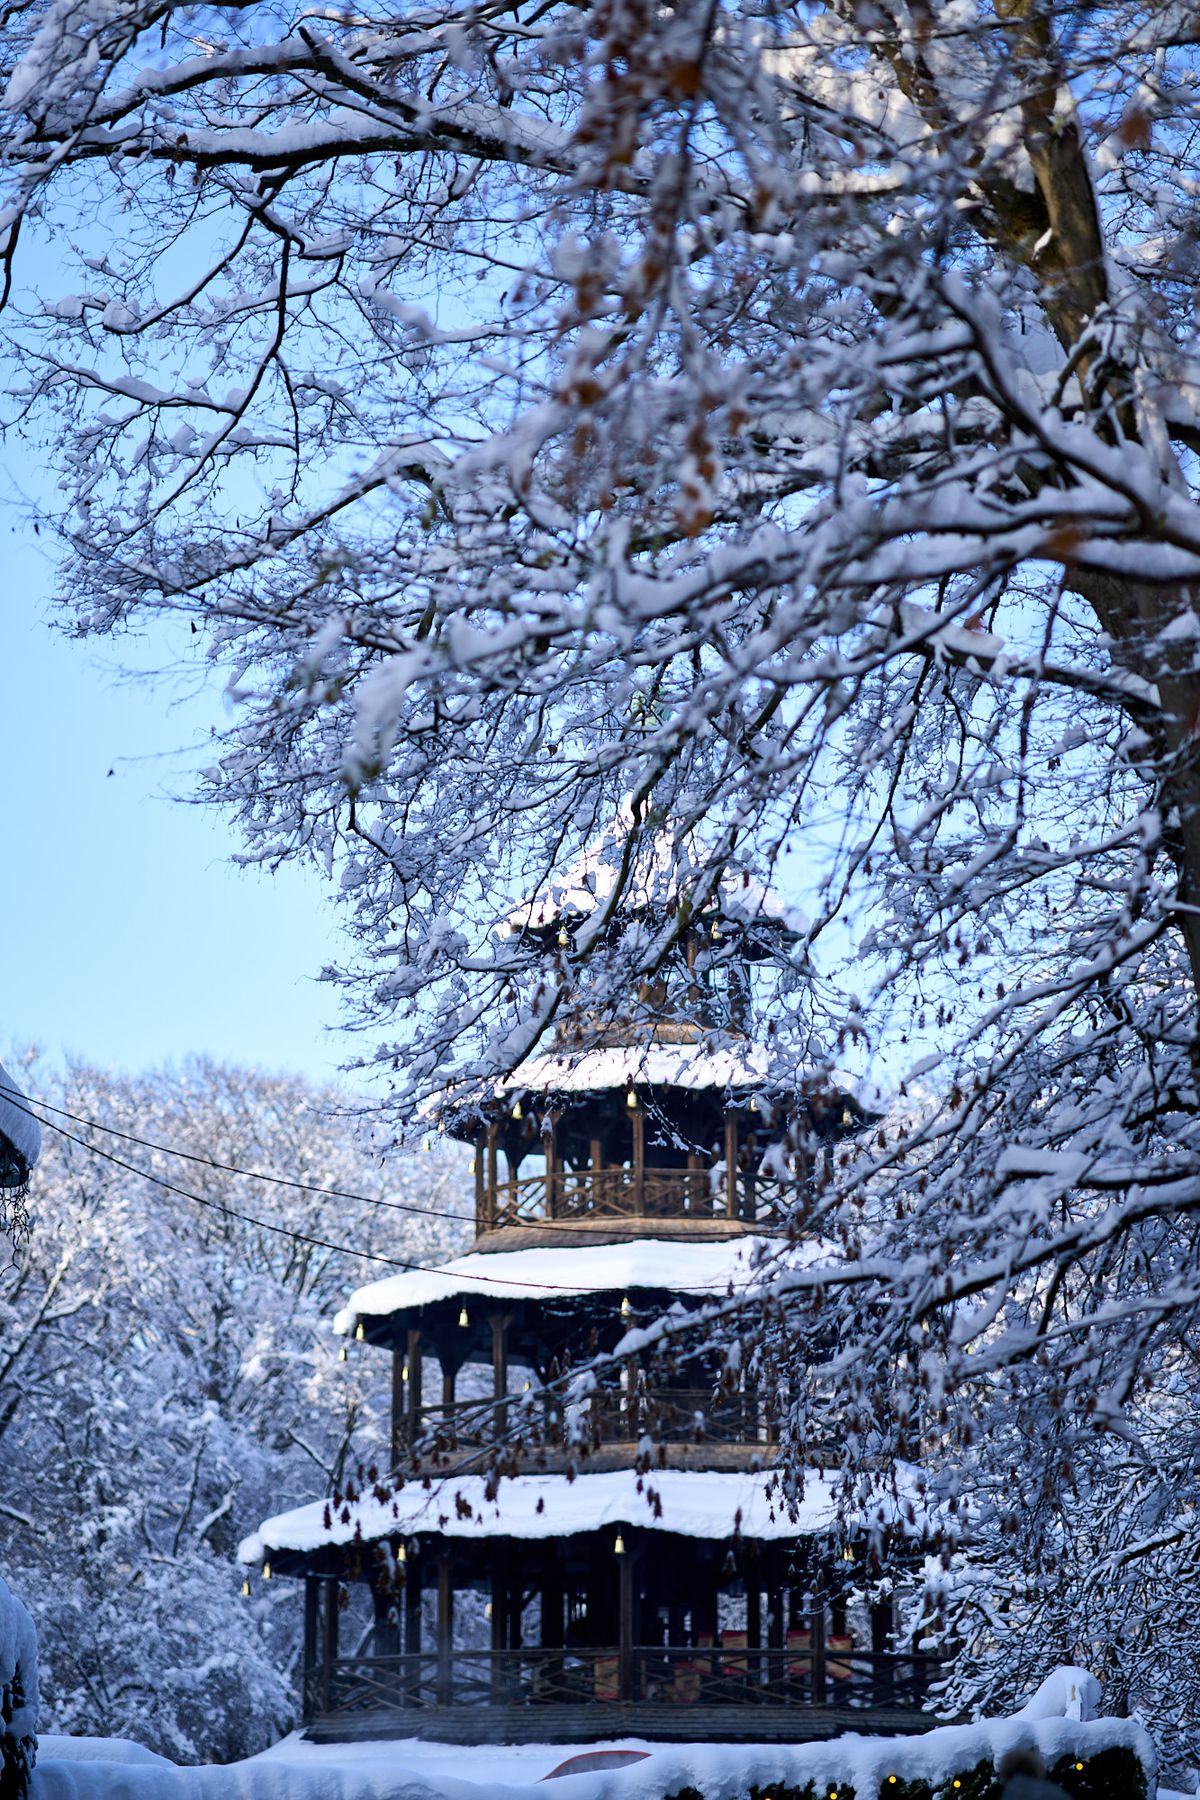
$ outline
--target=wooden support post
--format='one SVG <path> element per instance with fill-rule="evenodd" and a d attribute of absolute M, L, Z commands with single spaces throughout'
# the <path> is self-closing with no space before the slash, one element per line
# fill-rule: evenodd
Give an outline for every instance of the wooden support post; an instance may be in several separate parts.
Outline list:
<path fill-rule="evenodd" d="M 588 1210 L 595 1211 L 604 1204 L 603 1187 L 603 1145 L 601 1139 L 591 1139 L 589 1145 L 590 1166 L 592 1173 L 590 1203 Z"/>
<path fill-rule="evenodd" d="M 545 1546 L 541 1598 L 541 1645 L 546 1648 L 560 1648 L 565 1642 L 564 1612 L 565 1588 L 562 1568 L 555 1545 L 551 1542 Z"/>
<path fill-rule="evenodd" d="M 474 1155 L 476 1229 L 477 1235 L 483 1232 L 487 1225 L 486 1157 L 486 1138 L 480 1137 L 475 1140 Z"/>
<path fill-rule="evenodd" d="M 438 1559 L 437 1616 L 437 1705 L 446 1707 L 452 1703 L 453 1683 L 453 1571 L 449 1555 L 443 1552 Z"/>
<path fill-rule="evenodd" d="M 875 1603 L 871 1608 L 871 1644 L 873 1664 L 872 1698 L 877 1707 L 889 1707 L 895 1703 L 895 1615 L 894 1600 L 889 1596 Z"/>
<path fill-rule="evenodd" d="M 410 1452 L 414 1452 L 421 1428 L 421 1416 L 423 1389 L 423 1354 L 422 1335 L 420 1329 L 410 1329 L 407 1335 L 408 1405 L 407 1432 Z"/>
<path fill-rule="evenodd" d="M 503 1702 L 506 1688 L 506 1664 L 508 1660 L 504 1653 L 508 1645 L 508 1604 L 509 1574 L 507 1548 L 502 1542 L 496 1541 L 492 1548 L 490 1646 L 492 1653 L 490 1668 L 490 1695 L 493 1706 Z"/>
<path fill-rule="evenodd" d="M 405 1704 L 418 1707 L 421 1703 L 422 1609 L 421 1603 L 422 1571 L 420 1557 L 409 1556 L 405 1565 L 404 1604 L 404 1650 L 406 1662 Z"/>
<path fill-rule="evenodd" d="M 498 1146 L 499 1126 L 494 1123 L 488 1126 L 486 1136 L 486 1190 L 484 1216 L 485 1229 L 495 1228 L 497 1207 L 498 1163 Z"/>
<path fill-rule="evenodd" d="M 400 1650 L 398 1622 L 399 1592 L 393 1586 L 390 1580 L 385 1578 L 386 1583 L 377 1579 L 372 1586 L 372 1599 L 374 1623 L 373 1655 L 380 1657 L 395 1657 Z"/>
<path fill-rule="evenodd" d="M 408 1447 L 407 1386 L 403 1379 L 404 1349 L 398 1337 L 393 1343 L 391 1421 L 391 1461 L 394 1469 L 399 1469 L 405 1461 Z"/>
<path fill-rule="evenodd" d="M 319 1579 L 309 1573 L 304 1579 L 304 1632 L 301 1692 L 303 1721 L 310 1723 L 315 1714 L 317 1697 L 318 1650 L 319 1614 L 320 1601 Z"/>
<path fill-rule="evenodd" d="M 543 1123 L 543 1150 L 545 1162 L 545 1194 L 544 1211 L 547 1219 L 554 1219 L 557 1214 L 557 1179 L 556 1156 L 556 1115 L 552 1112 L 548 1112 Z"/>
<path fill-rule="evenodd" d="M 760 1652 L 762 1647 L 762 1626 L 761 1591 L 758 1574 L 754 1571 L 747 1586 L 746 1601 L 746 1642 L 748 1652 Z M 762 1655 L 751 1654 L 748 1659 L 750 1680 L 753 1685 L 760 1685 L 762 1673 Z"/>
<path fill-rule="evenodd" d="M 702 1159 L 696 1151 L 689 1151 L 687 1158 L 687 1177 L 684 1210 L 694 1216 L 698 1216 L 712 1209 L 704 1204 L 706 1184 L 706 1177 L 703 1171 Z"/>
<path fill-rule="evenodd" d="M 556 1545 L 551 1542 L 543 1546 L 540 1619 L 540 1640 L 542 1649 L 561 1649 L 565 1643 L 565 1588 L 562 1565 Z M 544 1663 L 541 1680 L 544 1699 L 562 1698 L 564 1666 L 562 1658 L 554 1658 Z"/>
<path fill-rule="evenodd" d="M 783 1589 L 773 1584 L 767 1591 L 768 1614 L 767 1619 L 767 1643 L 770 1650 L 776 1652 L 783 1650 L 785 1629 Z"/>
<path fill-rule="evenodd" d="M 813 1610 L 811 1615 L 812 1661 L 812 1701 L 815 1706 L 825 1706 L 828 1696 L 827 1675 L 825 1599 L 823 1591 L 813 1596 Z"/>
<path fill-rule="evenodd" d="M 339 1599 L 339 1583 L 336 1578 L 327 1578 L 324 1582 L 324 1594 L 322 1650 L 321 1710 L 325 1713 L 332 1711 L 333 1699 L 334 1667 L 338 1652 Z"/>
<path fill-rule="evenodd" d="M 456 1393 L 456 1380 L 461 1364 L 452 1362 L 444 1357 L 440 1360 L 441 1376 L 441 1404 L 445 1423 L 449 1423 L 452 1416 Z"/>
<path fill-rule="evenodd" d="M 645 1156 L 645 1122 L 644 1111 L 640 1103 L 635 1107 L 628 1109 L 631 1123 L 632 1145 L 631 1159 L 633 1183 L 633 1207 L 636 1214 L 642 1214 L 645 1209 L 644 1178 Z"/>
<path fill-rule="evenodd" d="M 724 1140 L 726 1214 L 729 1219 L 736 1219 L 738 1215 L 738 1134 L 736 1117 L 731 1111 L 727 1111 L 725 1117 Z"/>
<path fill-rule="evenodd" d="M 508 1411 L 505 1399 L 508 1389 L 507 1332 L 509 1320 L 506 1314 L 494 1313 L 490 1318 L 492 1335 L 493 1367 L 493 1393 L 497 1403 L 495 1411 L 495 1434 L 498 1442 L 507 1431 Z"/>
<path fill-rule="evenodd" d="M 633 1699 L 634 1683 L 633 1652 L 634 1630 L 634 1578 L 633 1555 L 627 1547 L 617 1558 L 618 1576 L 619 1639 L 618 1648 L 618 1691 L 621 1702 L 628 1702 Z"/>

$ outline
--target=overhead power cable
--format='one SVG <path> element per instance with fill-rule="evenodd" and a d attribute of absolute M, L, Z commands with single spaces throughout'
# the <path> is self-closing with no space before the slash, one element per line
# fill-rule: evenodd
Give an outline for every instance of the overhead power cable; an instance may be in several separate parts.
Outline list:
<path fill-rule="evenodd" d="M 165 1190 L 224 1216 L 309 1246 L 384 1265 L 406 1272 L 438 1273 L 437 1267 L 360 1249 L 252 1216 L 209 1197 L 199 1194 L 138 1166 L 87 1140 L 50 1119 L 42 1119 L 31 1106 L 14 1098 L 10 1089 L 4 1088 L 3 1092 L 12 1104 L 43 1126 L 85 1150 Z M 568 1285 L 494 1276 L 472 1272 L 468 1279 L 506 1288 L 536 1289 L 574 1295 L 579 1289 Z"/>
<path fill-rule="evenodd" d="M 253 1171 L 174 1146 L 163 1144 L 73 1112 L 44 1100 L 38 1100 L 39 1107 L 87 1128 L 155 1152 L 243 1178 L 292 1189 L 322 1197 L 345 1199 L 356 1203 L 409 1212 L 425 1216 L 474 1223 L 474 1213 L 470 1214 L 310 1183 L 265 1172 Z M 42 1120 L 30 1108 L 26 1096 L 0 1081 L 0 1095 L 51 1129 L 59 1129 L 50 1121 Z"/>
<path fill-rule="evenodd" d="M 314 1247 L 409 1272 L 437 1273 L 440 1265 L 424 1264 L 360 1249 L 258 1218 L 191 1190 L 136 1165 L 69 1130 L 52 1119 L 44 1118 L 20 1091 L 0 1081 L 0 1097 L 45 1128 L 106 1161 L 195 1204 L 259 1229 Z M 247 1170 L 190 1152 L 160 1144 L 71 1112 L 41 1100 L 38 1106 L 88 1128 L 165 1155 L 180 1158 L 213 1170 L 321 1196 L 344 1199 L 368 1205 L 473 1223 L 473 1216 L 304 1183 L 291 1178 Z M 581 1291 L 574 1285 L 492 1276 L 473 1270 L 467 1279 L 494 1286 L 576 1295 Z M 710 1293 L 708 1285 L 672 1284 L 673 1292 Z M 554 1224 L 569 1231 L 561 1222 L 539 1220 L 539 1230 Z"/>

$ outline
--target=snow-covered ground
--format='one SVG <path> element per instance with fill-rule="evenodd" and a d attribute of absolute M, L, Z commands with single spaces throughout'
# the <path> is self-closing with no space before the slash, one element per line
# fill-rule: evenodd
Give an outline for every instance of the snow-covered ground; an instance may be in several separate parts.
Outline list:
<path fill-rule="evenodd" d="M 1034 1716 L 1028 1711 L 1011 1719 L 936 1729 L 920 1737 L 903 1739 L 848 1737 L 810 1745 L 665 1745 L 626 1738 L 611 1746 L 536 1745 L 463 1747 L 410 1740 L 356 1745 L 313 1746 L 295 1735 L 258 1757 L 227 1767 L 176 1768 L 136 1746 L 99 1740 L 43 1738 L 32 1800 L 547 1800 L 548 1792 L 558 1800 L 659 1800 L 690 1784 L 711 1800 L 738 1800 L 752 1783 L 850 1781 L 859 1795 L 877 1794 L 889 1774 L 947 1779 L 956 1771 L 1021 1744 L 1036 1746 L 1049 1764 L 1068 1750 L 1087 1756 L 1116 1743 L 1133 1746 L 1153 1772 L 1155 1755 L 1143 1728 L 1134 1721 Z M 540 1784 L 567 1759 L 605 1748 L 621 1748 L 644 1753 L 626 1766 L 568 1774 L 549 1791 Z"/>

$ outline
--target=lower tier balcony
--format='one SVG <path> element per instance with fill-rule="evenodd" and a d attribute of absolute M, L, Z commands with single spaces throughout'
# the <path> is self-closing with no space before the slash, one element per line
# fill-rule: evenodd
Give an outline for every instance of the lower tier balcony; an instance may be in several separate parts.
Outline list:
<path fill-rule="evenodd" d="M 305 1685 L 306 1734 L 315 1741 L 414 1735 L 455 1742 L 585 1741 L 633 1733 L 666 1740 L 803 1741 L 841 1731 L 921 1731 L 932 1722 L 923 1710 L 937 1666 L 925 1655 L 860 1650 L 847 1635 L 814 1642 L 808 1633 L 796 1634 L 785 1648 L 748 1648 L 744 1634 L 725 1634 L 721 1645 L 488 1649 L 335 1658 L 307 1671 Z"/>

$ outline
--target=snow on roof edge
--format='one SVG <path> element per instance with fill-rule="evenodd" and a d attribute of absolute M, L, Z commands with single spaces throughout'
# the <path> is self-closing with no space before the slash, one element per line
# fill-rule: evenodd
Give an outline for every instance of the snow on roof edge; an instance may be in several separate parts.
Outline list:
<path fill-rule="evenodd" d="M 730 1284 L 750 1286 L 757 1278 L 758 1258 L 781 1248 L 778 1240 L 744 1234 L 734 1238 L 692 1242 L 679 1239 L 641 1239 L 586 1245 L 542 1245 L 519 1250 L 472 1251 L 433 1267 L 386 1276 L 353 1291 L 332 1322 L 335 1335 L 351 1335 L 361 1317 L 385 1317 L 394 1312 L 460 1298 L 537 1298 L 552 1295 L 589 1295 L 643 1288 L 715 1298 L 726 1293 Z M 832 1254 L 830 1245 L 816 1241 L 787 1250 L 792 1263 L 798 1255 L 814 1259 Z"/>
<path fill-rule="evenodd" d="M 487 1474 L 446 1476 L 427 1488 L 415 1481 L 382 1501 L 371 1492 L 337 1509 L 330 1500 L 318 1500 L 266 1520 L 238 1546 L 237 1561 L 255 1565 L 282 1551 L 305 1552 L 331 1546 L 427 1533 L 471 1542 L 498 1536 L 537 1540 L 571 1536 L 622 1525 L 712 1541 L 738 1537 L 777 1542 L 831 1531 L 839 1523 L 838 1474 L 805 1470 L 802 1496 L 790 1507 L 778 1493 L 770 1493 L 771 1471 L 757 1473 L 664 1469 L 647 1482 L 634 1468 L 581 1474 L 569 1483 L 561 1473 L 505 1477 L 492 1498 Z M 864 1530 L 875 1524 L 900 1527 L 918 1535 L 934 1518 L 920 1469 L 899 1463 L 894 1490 L 883 1484 L 855 1507 L 847 1522 Z"/>

